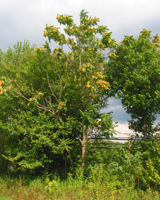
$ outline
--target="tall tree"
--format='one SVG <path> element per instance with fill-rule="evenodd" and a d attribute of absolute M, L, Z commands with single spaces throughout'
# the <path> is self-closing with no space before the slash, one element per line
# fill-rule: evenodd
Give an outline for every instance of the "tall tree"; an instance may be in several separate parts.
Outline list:
<path fill-rule="evenodd" d="M 72 119 L 76 124 L 77 128 L 75 137 L 79 137 L 78 138 L 82 147 L 82 165 L 85 169 L 85 156 L 87 137 L 87 130 L 91 125 L 99 123 L 99 126 L 104 132 L 108 137 L 110 133 L 111 135 L 110 129 L 112 129 L 112 123 L 110 118 L 108 114 L 101 115 L 99 112 L 102 107 L 106 106 L 107 99 L 104 91 L 108 90 L 108 82 L 105 81 L 105 78 L 103 64 L 105 57 L 100 52 L 110 45 L 105 45 L 101 42 L 104 40 L 109 43 L 114 43 L 110 36 L 112 34 L 107 31 L 108 30 L 106 26 L 99 26 L 98 23 L 99 19 L 95 17 L 96 18 L 89 17 L 83 9 L 80 14 L 80 25 L 77 26 L 69 15 L 57 15 L 57 19 L 59 23 L 65 26 L 64 30 L 65 34 L 61 33 L 56 27 L 47 25 L 44 31 L 44 36 L 48 38 L 50 42 L 52 40 L 58 43 L 60 47 L 55 49 L 54 52 L 63 63 L 65 62 L 70 72 L 70 86 L 68 91 L 65 95 L 67 96 L 67 106 L 69 107 L 68 114 L 73 117 Z M 71 51 L 68 54 L 64 52 L 63 47 L 65 45 L 67 45 Z M 101 40 L 95 39 L 96 34 L 100 34 L 103 38 Z M 46 45 L 48 48 L 48 44 L 46 41 Z M 102 120 L 98 120 L 99 117 Z"/>
<path fill-rule="evenodd" d="M 156 118 L 156 114 L 160 113 L 160 55 L 158 51 L 160 44 L 160 40 L 158 34 L 152 38 L 151 36 L 151 32 L 144 29 L 141 33 L 139 37 L 136 39 L 131 36 L 125 36 L 124 40 L 113 49 L 111 51 L 109 54 L 109 60 L 108 64 L 106 68 L 106 74 L 108 74 L 108 78 L 111 85 L 110 95 L 116 95 L 117 97 L 122 99 L 122 104 L 127 113 L 131 114 L 132 119 L 129 123 L 129 127 L 136 132 L 142 132 L 144 136 L 148 136 L 153 134 L 158 128 L 158 126 L 152 128 Z"/>

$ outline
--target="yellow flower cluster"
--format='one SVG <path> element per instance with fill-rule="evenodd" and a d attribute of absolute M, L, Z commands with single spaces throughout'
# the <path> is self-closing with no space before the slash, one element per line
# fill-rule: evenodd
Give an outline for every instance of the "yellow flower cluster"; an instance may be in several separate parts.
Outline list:
<path fill-rule="evenodd" d="M 97 76 L 92 76 L 93 79 L 101 78 L 102 80 L 104 77 L 104 75 L 99 72 L 97 72 L 93 73 Z"/>
<path fill-rule="evenodd" d="M 84 68 L 82 68 L 82 71 L 85 72 L 87 70 Z"/>
<path fill-rule="evenodd" d="M 43 36 L 45 37 L 49 35 L 48 30 L 48 28 L 51 32 L 52 30 L 52 33 L 49 33 L 53 35 L 55 31 L 56 33 L 58 30 L 58 28 L 57 28 L 53 26 L 54 27 L 50 26 L 47 25 L 44 31 L 42 32 L 44 32 Z"/>
<path fill-rule="evenodd" d="M 111 43 L 112 41 L 113 40 L 109 39 L 108 43 Z"/>
<path fill-rule="evenodd" d="M 84 64 L 84 67 L 88 68 L 86 67 L 91 67 L 93 65 L 90 63 L 86 63 L 88 64 Z"/>
<path fill-rule="evenodd" d="M 6 90 L 2 88 L 2 84 L 5 82 L 2 80 L 0 82 L 0 96 L 2 93 L 2 91 L 6 91 Z"/>
<path fill-rule="evenodd" d="M 43 93 L 39 92 L 37 97 L 39 97 L 43 95 L 41 94 Z"/>
<path fill-rule="evenodd" d="M 97 77 L 92 75 L 92 79 L 97 79 Z"/>
<path fill-rule="evenodd" d="M 0 85 L 0 96 L 2 93 L 2 87 Z"/>
<path fill-rule="evenodd" d="M 71 17 L 67 15 L 61 16 L 63 15 L 57 15 L 56 19 L 58 20 L 61 19 L 67 19 L 67 20 L 71 19 Z"/>
<path fill-rule="evenodd" d="M 89 88 L 91 87 L 90 82 L 91 81 L 88 81 L 86 87 Z"/>
<path fill-rule="evenodd" d="M 46 37 L 48 34 L 46 30 L 42 31 L 44 32 L 43 36 Z"/>
<path fill-rule="evenodd" d="M 83 37 L 84 36 L 83 32 L 80 32 L 81 37 Z"/>
<path fill-rule="evenodd" d="M 98 72 L 97 77 L 100 77 L 102 80 L 104 77 L 104 75 L 103 75 L 99 73 Z"/>
<path fill-rule="evenodd" d="M 66 30 L 70 29 L 70 27 L 66 27 L 65 30 L 68 31 Z"/>
<path fill-rule="evenodd" d="M 4 81 L 2 79 L 0 82 L 0 85 L 4 83 Z"/>
<path fill-rule="evenodd" d="M 108 32 L 106 31 L 103 33 L 106 35 L 108 35 Z"/>
<path fill-rule="evenodd" d="M 64 102 L 60 102 L 58 106 L 58 110 L 59 109 L 64 106 L 66 106 L 66 104 Z"/>
<path fill-rule="evenodd" d="M 94 19 L 95 21 L 99 21 L 99 20 L 96 16 Z"/>
<path fill-rule="evenodd" d="M 57 15 L 56 19 L 61 19 L 63 17 L 61 15 Z"/>
<path fill-rule="evenodd" d="M 58 30 L 59 29 L 53 26 L 51 29 L 53 33 L 54 32 Z"/>
<path fill-rule="evenodd" d="M 36 100 L 35 96 L 34 98 L 30 98 L 29 101 L 35 101 Z"/>
<path fill-rule="evenodd" d="M 108 89 L 108 85 L 109 83 L 105 81 L 101 80 L 99 80 L 98 79 L 97 84 L 100 84 L 101 88 L 103 88 Z"/>
<path fill-rule="evenodd" d="M 114 53 L 109 53 L 109 57 L 116 57 L 116 54 Z"/>
<path fill-rule="evenodd" d="M 37 46 L 36 48 L 36 52 L 42 51 L 41 50 L 41 48 Z"/>
<path fill-rule="evenodd" d="M 86 63 L 88 64 L 84 64 L 80 67 L 79 68 L 80 71 L 85 72 L 87 68 L 92 67 L 91 63 Z"/>
<path fill-rule="evenodd" d="M 96 98 L 100 98 L 98 94 L 97 94 L 93 96 L 94 100 Z"/>
<path fill-rule="evenodd" d="M 153 38 L 152 43 L 154 44 L 152 45 L 160 46 L 160 42 L 159 44 L 160 40 L 160 38 L 158 34 L 156 34 Z"/>

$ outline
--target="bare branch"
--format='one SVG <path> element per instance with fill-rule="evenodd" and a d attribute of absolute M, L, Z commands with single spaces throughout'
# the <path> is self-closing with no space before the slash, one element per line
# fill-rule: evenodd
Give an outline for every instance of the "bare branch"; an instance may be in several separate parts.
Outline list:
<path fill-rule="evenodd" d="M 42 106 L 44 105 L 37 103 L 39 104 L 37 104 L 33 102 L 34 105 L 38 108 L 49 112 L 54 115 L 55 115 L 55 112 L 53 110 L 49 109 L 45 106 Z M 13 90 L 15 93 L 19 95 L 23 98 L 30 102 L 29 99 L 24 96 L 21 92 L 14 90 Z"/>
<path fill-rule="evenodd" d="M 53 91 L 51 87 L 48 75 L 48 71 L 47 73 L 47 79 L 50 90 L 52 94 L 55 98 L 58 103 L 59 103 L 59 101 Z"/>
<path fill-rule="evenodd" d="M 82 146 L 82 141 L 78 135 L 77 133 L 78 140 L 79 140 L 81 144 Z"/>
<path fill-rule="evenodd" d="M 45 97 L 45 101 L 50 105 L 52 112 L 54 112 L 55 114 L 55 112 L 52 105 L 51 101 L 51 97 L 50 96 L 48 101 Z"/>

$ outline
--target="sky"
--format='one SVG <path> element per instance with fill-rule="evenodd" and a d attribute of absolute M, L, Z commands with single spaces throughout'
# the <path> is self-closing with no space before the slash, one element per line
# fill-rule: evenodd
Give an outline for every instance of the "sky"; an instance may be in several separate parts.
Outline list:
<path fill-rule="evenodd" d="M 46 40 L 43 36 L 43 31 L 46 25 L 46 24 L 55 26 L 60 27 L 56 19 L 57 14 L 65 14 L 72 15 L 75 22 L 77 25 L 79 22 L 79 15 L 81 10 L 84 9 L 89 12 L 92 17 L 96 17 L 100 19 L 100 25 L 105 25 L 112 33 L 112 38 L 119 42 L 124 39 L 124 35 L 132 35 L 136 38 L 144 28 L 152 31 L 152 35 L 160 34 L 160 0 L 98 0 L 36 0 L 0 0 L 0 49 L 5 52 L 9 46 L 13 49 L 13 45 L 20 41 L 28 40 L 31 44 L 35 44 L 39 46 L 42 46 Z M 113 111 L 112 117 L 113 115 L 114 119 L 112 120 L 119 122 L 119 126 L 115 129 L 123 133 L 131 133 L 132 131 L 128 129 L 128 124 L 127 120 L 130 120 L 130 115 L 126 114 L 121 104 L 121 100 L 117 100 L 113 99 L 109 99 L 109 106 L 103 110 L 108 112 Z M 156 122 L 160 122 L 160 118 L 159 115 Z M 57 44 L 52 44 L 53 48 L 55 48 Z"/>

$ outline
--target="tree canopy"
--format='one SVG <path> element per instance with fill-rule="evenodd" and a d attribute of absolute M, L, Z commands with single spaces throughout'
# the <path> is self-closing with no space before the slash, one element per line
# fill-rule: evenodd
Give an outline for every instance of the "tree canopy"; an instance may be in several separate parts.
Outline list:
<path fill-rule="evenodd" d="M 156 114 L 160 113 L 160 55 L 158 51 L 160 44 L 160 40 L 158 34 L 152 38 L 151 36 L 151 32 L 144 29 L 140 35 L 137 39 L 130 35 L 125 37 L 118 46 L 109 53 L 109 61 L 106 69 L 107 79 L 109 80 L 111 87 L 110 95 L 117 95 L 117 97 L 122 99 L 122 104 L 127 113 L 131 114 L 130 128 L 137 132 L 142 132 L 144 136 L 152 134 L 158 127 L 153 128 L 153 125 L 156 118 Z"/>

